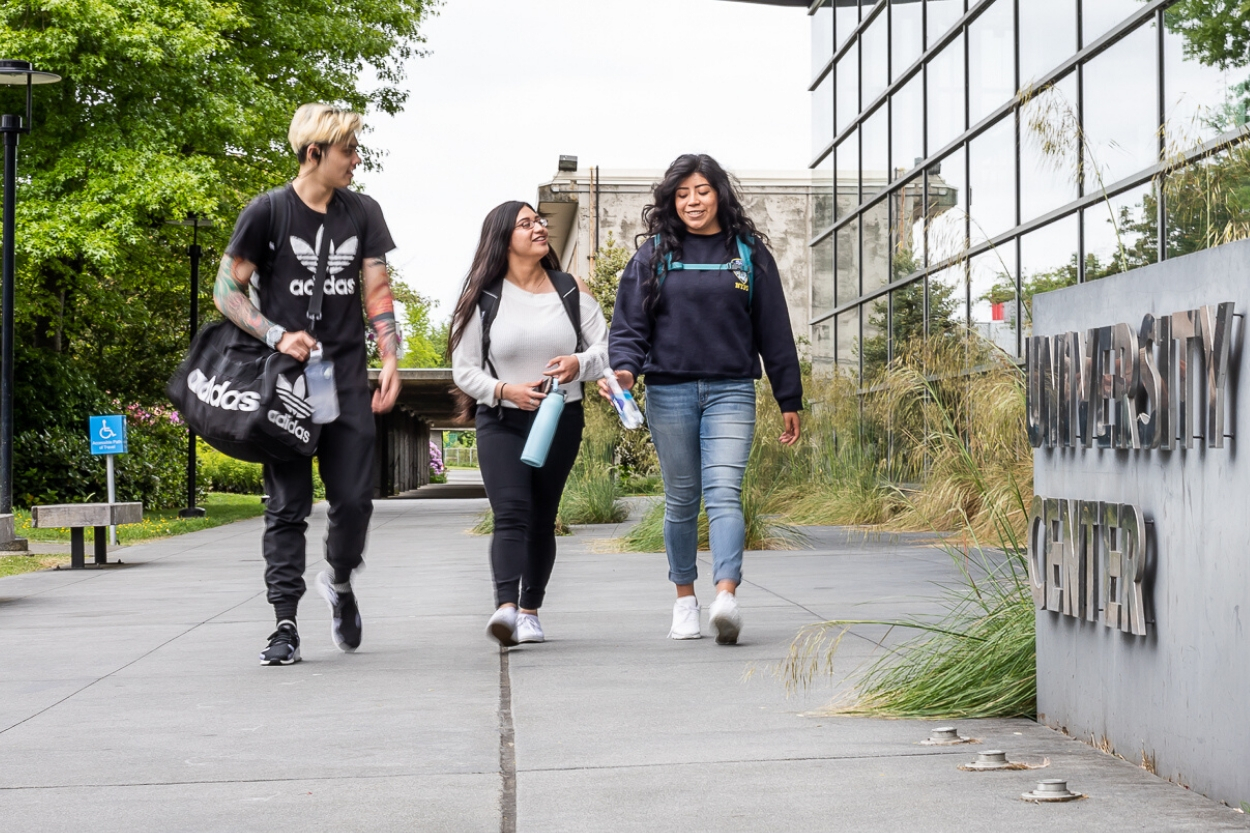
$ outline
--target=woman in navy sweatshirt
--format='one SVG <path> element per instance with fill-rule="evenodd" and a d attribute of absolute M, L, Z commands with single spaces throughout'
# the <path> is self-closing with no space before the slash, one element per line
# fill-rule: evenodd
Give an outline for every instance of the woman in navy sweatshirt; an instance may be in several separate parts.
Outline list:
<path fill-rule="evenodd" d="M 798 358 L 781 281 L 765 239 L 744 212 L 734 179 L 710 156 L 687 154 L 676 159 L 655 189 L 653 204 L 644 208 L 645 240 L 623 272 L 609 338 L 609 360 L 622 387 L 628 390 L 639 376 L 645 376 L 648 423 L 659 459 L 666 495 L 664 534 L 671 579 L 677 592 L 670 638 L 700 638 L 699 606 L 693 589 L 697 574 L 697 519 L 702 496 L 709 520 L 716 598 L 710 609 L 710 623 L 719 644 L 735 644 L 742 625 L 735 594 L 740 581 L 745 532 L 740 492 L 755 429 L 755 380 L 761 378 L 761 359 L 784 419 L 781 443 L 792 446 L 799 439 L 802 390 Z"/>

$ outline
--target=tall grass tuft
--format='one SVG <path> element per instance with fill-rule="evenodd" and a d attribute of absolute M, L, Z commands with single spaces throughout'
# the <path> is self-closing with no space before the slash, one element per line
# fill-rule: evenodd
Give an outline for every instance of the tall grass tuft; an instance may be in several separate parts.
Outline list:
<path fill-rule="evenodd" d="M 567 482 L 561 501 L 559 515 L 567 524 L 614 524 L 624 521 L 628 513 L 624 504 L 620 501 L 612 463 L 612 447 L 597 436 L 588 432 L 583 441 L 580 453 Z"/>

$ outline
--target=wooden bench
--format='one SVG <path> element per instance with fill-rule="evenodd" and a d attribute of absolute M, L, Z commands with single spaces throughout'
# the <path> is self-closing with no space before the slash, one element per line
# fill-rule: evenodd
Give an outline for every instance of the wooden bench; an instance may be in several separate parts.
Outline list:
<path fill-rule="evenodd" d="M 106 531 L 109 526 L 142 522 L 143 505 L 140 501 L 124 503 L 63 504 L 57 505 L 36 506 L 31 509 L 32 526 L 36 528 L 71 528 L 71 569 L 85 569 L 84 528 L 94 527 L 95 565 L 107 565 L 107 548 Z"/>

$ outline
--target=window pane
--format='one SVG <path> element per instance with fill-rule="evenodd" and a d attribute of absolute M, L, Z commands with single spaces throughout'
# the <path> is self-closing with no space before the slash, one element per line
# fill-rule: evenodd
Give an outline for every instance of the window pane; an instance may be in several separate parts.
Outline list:
<path fill-rule="evenodd" d="M 1129 175 L 1153 164 L 1158 160 L 1158 127 L 1156 111 L 1157 86 L 1156 32 L 1152 24 L 1140 28 L 1089 62 L 1084 69 L 1084 121 L 1086 144 L 1086 164 L 1084 194 L 1094 193 Z"/>
<path fill-rule="evenodd" d="M 1014 26 L 1012 0 L 996 0 L 970 25 L 968 30 L 969 46 L 969 123 L 975 125 L 997 108 L 1010 100 L 1015 92 Z"/>
<path fill-rule="evenodd" d="M 924 306 L 925 284 L 924 280 L 917 280 L 891 293 L 891 357 L 896 358 L 916 348 L 920 339 L 924 337 Z"/>
<path fill-rule="evenodd" d="M 848 303 L 859 297 L 859 239 L 858 232 L 859 220 L 850 221 L 836 232 L 836 278 L 837 304 L 842 305 Z"/>
<path fill-rule="evenodd" d="M 888 108 L 882 105 L 861 125 L 862 195 L 865 200 L 884 189 L 888 181 L 888 156 L 889 144 L 888 121 Z"/>
<path fill-rule="evenodd" d="M 852 35 L 859 23 L 859 3 L 849 5 L 839 1 L 835 7 L 835 42 L 840 46 Z"/>
<path fill-rule="evenodd" d="M 836 360 L 834 334 L 835 323 L 831 320 L 811 326 L 811 352 L 810 357 L 814 373 L 821 376 L 827 376 L 833 371 Z"/>
<path fill-rule="evenodd" d="M 913 0 L 891 0 L 890 14 L 892 31 L 891 53 L 892 80 L 896 79 L 919 58 L 923 50 L 922 11 L 922 4 Z"/>
<path fill-rule="evenodd" d="M 884 369 L 888 360 L 889 295 L 878 297 L 863 308 L 864 315 L 862 344 L 863 371 L 865 379 L 870 380 Z"/>
<path fill-rule="evenodd" d="M 1228 131 L 1244 126 L 1247 122 L 1250 91 L 1245 84 L 1246 69 L 1221 69 L 1203 64 L 1199 57 L 1210 53 L 1200 48 L 1196 54 L 1187 55 L 1185 49 L 1194 47 L 1176 27 L 1191 22 L 1173 7 L 1165 13 L 1164 59 L 1165 63 L 1165 115 L 1166 153 L 1171 157 Z"/>
<path fill-rule="evenodd" d="M 838 194 L 836 206 L 837 218 L 841 218 L 854 210 L 859 204 L 859 181 L 860 171 L 858 133 L 853 131 L 836 149 L 836 174 Z"/>
<path fill-rule="evenodd" d="M 964 0 L 926 0 L 927 10 L 927 35 L 926 46 L 931 47 L 940 36 L 949 30 L 964 13 Z"/>
<path fill-rule="evenodd" d="M 933 265 L 961 254 L 966 248 L 966 203 L 967 181 L 963 153 L 961 148 L 929 168 L 927 172 L 928 180 L 928 199 L 926 228 L 927 234 L 928 264 Z"/>
<path fill-rule="evenodd" d="M 1077 124 L 1075 76 L 1070 73 L 1052 86 L 1035 94 L 1021 109 L 1020 134 L 1021 222 L 1027 222 L 1078 198 L 1079 133 Z"/>
<path fill-rule="evenodd" d="M 1145 4 L 1144 0 L 1086 0 L 1082 5 L 1082 44 L 1087 46 L 1142 8 Z"/>
<path fill-rule="evenodd" d="M 923 73 L 919 73 L 891 97 L 892 117 L 892 151 L 891 158 L 892 174 L 896 176 L 913 168 L 921 162 L 924 156 L 923 107 L 922 85 L 923 81 Z"/>
<path fill-rule="evenodd" d="M 905 184 L 892 196 L 890 201 L 893 218 L 891 226 L 891 281 L 897 281 L 921 269 L 923 265 L 923 176 L 917 176 Z"/>
<path fill-rule="evenodd" d="M 928 331 L 930 336 L 956 331 L 967 323 L 965 276 L 966 264 L 961 263 L 930 275 L 928 283 Z"/>
<path fill-rule="evenodd" d="M 809 232 L 810 237 L 814 237 L 829 227 L 834 222 L 834 157 L 831 153 L 812 170 L 813 192 L 812 226 Z"/>
<path fill-rule="evenodd" d="M 1019 30 L 1021 34 L 1019 45 L 1020 88 L 1027 88 L 1029 84 L 1055 68 L 1077 51 L 1076 42 L 1077 17 L 1076 12 L 1076 0 L 1019 0 Z"/>
<path fill-rule="evenodd" d="M 812 281 L 811 318 L 818 318 L 833 311 L 835 302 L 833 266 L 834 260 L 834 236 L 830 235 L 812 247 Z"/>
<path fill-rule="evenodd" d="M 1036 294 L 1065 286 L 1074 285 L 1077 281 L 1077 216 L 1071 215 L 1020 237 L 1020 265 L 1023 311 L 1023 336 L 1031 336 L 1031 313 L 1032 299 Z"/>
<path fill-rule="evenodd" d="M 862 293 L 867 294 L 886 285 L 889 280 L 889 255 L 890 233 L 889 200 L 882 200 L 862 213 L 863 241 L 863 272 Z"/>
<path fill-rule="evenodd" d="M 1244 141 L 1197 164 L 1188 166 L 1170 174 L 1165 183 L 1168 235 L 1168 256 L 1173 257 L 1250 236 L 1250 198 L 1246 183 L 1250 183 L 1250 142 Z"/>
<path fill-rule="evenodd" d="M 846 373 L 857 382 L 860 378 L 860 355 L 859 309 L 857 308 L 837 316 L 837 361 L 839 371 Z"/>
<path fill-rule="evenodd" d="M 811 38 L 812 73 L 813 78 L 821 72 L 832 58 L 833 52 L 833 13 L 832 0 L 827 0 L 810 16 Z"/>
<path fill-rule="evenodd" d="M 888 16 L 883 12 L 876 17 L 861 36 L 860 45 L 862 52 L 861 68 L 863 76 L 862 94 L 861 101 L 863 106 L 867 106 L 883 92 L 888 84 L 889 64 L 889 45 Z"/>
<path fill-rule="evenodd" d="M 1083 213 L 1085 248 L 1085 281 L 1122 272 L 1157 261 L 1157 202 L 1152 185 L 1148 184 L 1117 195 L 1085 209 Z"/>
<path fill-rule="evenodd" d="M 975 244 L 992 238 L 1015 226 L 1015 115 L 1009 114 L 970 143 L 969 180 L 968 202 L 971 214 L 971 243 Z"/>
<path fill-rule="evenodd" d="M 1015 246 L 1014 241 L 971 259 L 969 267 L 969 275 L 971 302 L 970 315 L 973 330 L 1012 356 L 1018 355 L 1017 332 L 1017 291 L 1015 261 Z"/>
<path fill-rule="evenodd" d="M 836 124 L 836 132 L 841 133 L 855 118 L 859 114 L 858 93 L 858 45 L 852 45 L 836 64 L 835 70 L 837 75 Z"/>
<path fill-rule="evenodd" d="M 833 74 L 829 73 L 811 94 L 812 156 L 814 157 L 821 153 L 833 140 Z"/>
<path fill-rule="evenodd" d="M 959 36 L 928 63 L 927 75 L 928 95 L 928 153 L 934 153 L 958 136 L 966 127 L 965 118 L 965 86 L 963 52 L 963 37 Z"/>

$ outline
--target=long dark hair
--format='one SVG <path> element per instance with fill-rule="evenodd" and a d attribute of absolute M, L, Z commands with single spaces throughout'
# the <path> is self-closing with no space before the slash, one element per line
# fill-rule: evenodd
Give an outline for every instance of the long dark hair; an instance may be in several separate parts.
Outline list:
<path fill-rule="evenodd" d="M 659 298 L 658 267 L 670 253 L 675 260 L 680 260 L 687 230 L 676 210 L 676 193 L 681 183 L 693 174 L 702 174 L 716 191 L 718 202 L 717 220 L 722 230 L 728 232 L 726 240 L 727 254 L 737 256 L 736 238 L 750 236 L 766 244 L 767 237 L 760 233 L 743 209 L 739 183 L 713 158 L 705 154 L 682 154 L 670 165 L 661 181 L 654 188 L 653 203 L 645 206 L 641 214 L 646 230 L 635 238 L 636 247 L 645 239 L 660 234 L 660 245 L 653 248 L 646 281 L 644 285 L 645 308 L 654 315 Z"/>
<path fill-rule="evenodd" d="M 470 320 L 477 312 L 478 302 L 484 289 L 506 275 L 508 267 L 508 254 L 510 242 L 520 210 L 527 207 L 538 212 L 525 201 L 508 201 L 491 210 L 484 220 L 477 249 L 453 315 L 448 344 L 448 357 L 458 345 Z M 560 266 L 558 259 L 550 249 L 542 261 L 543 267 L 550 270 L 559 270 Z"/>

